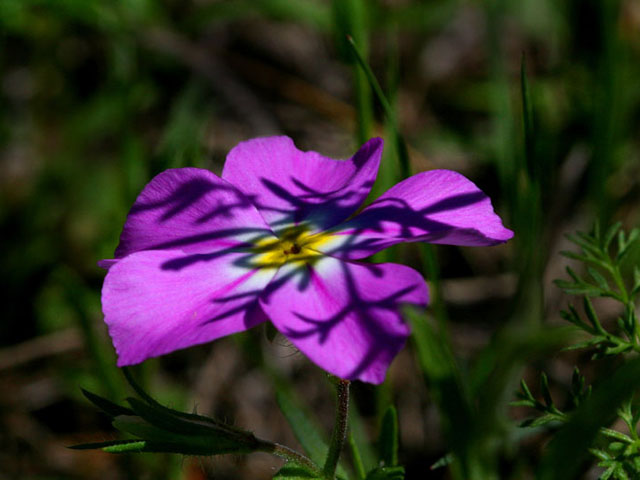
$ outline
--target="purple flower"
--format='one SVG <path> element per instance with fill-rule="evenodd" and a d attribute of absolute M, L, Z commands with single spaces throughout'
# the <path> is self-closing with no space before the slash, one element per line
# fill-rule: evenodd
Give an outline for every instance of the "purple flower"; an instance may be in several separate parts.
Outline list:
<path fill-rule="evenodd" d="M 396 243 L 421 241 L 468 246 L 486 246 L 505 242 L 513 236 L 493 210 L 489 198 L 465 177 L 452 171 L 436 170 L 420 173 L 400 182 L 351 219 L 372 188 L 380 162 L 384 142 L 378 138 L 370 139 L 350 160 L 342 161 L 298 150 L 289 137 L 268 137 L 242 142 L 228 154 L 221 178 L 208 171 L 195 168 L 172 169 L 159 174 L 144 189 L 129 212 L 114 259 L 99 263 L 108 270 L 102 292 L 103 313 L 118 356 L 118 366 L 136 364 L 146 359 L 242 331 L 268 320 L 316 365 L 339 377 L 381 384 L 391 361 L 403 346 L 410 332 L 399 311 L 403 304 L 426 306 L 429 294 L 423 277 L 411 268 L 393 263 L 373 264 L 359 261 Z"/>

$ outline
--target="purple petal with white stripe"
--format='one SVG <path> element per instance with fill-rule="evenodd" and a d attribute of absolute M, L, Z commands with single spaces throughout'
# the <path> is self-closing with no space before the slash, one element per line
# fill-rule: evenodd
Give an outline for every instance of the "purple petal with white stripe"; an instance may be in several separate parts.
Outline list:
<path fill-rule="evenodd" d="M 375 180 L 382 152 L 383 141 L 379 138 L 373 138 L 363 145 L 353 157 L 347 160 L 335 160 L 311 151 L 305 152 L 297 149 L 290 137 L 279 136 L 252 139 L 239 144 L 228 154 L 221 177 L 234 184 L 248 196 L 274 231 L 280 231 L 284 228 L 306 223 L 313 232 L 321 231 L 337 224 L 355 212 L 367 196 Z"/>
<path fill-rule="evenodd" d="M 462 175 L 448 170 L 434 170 L 417 174 L 394 186 L 356 216 L 331 231 L 332 238 L 320 246 L 319 251 L 343 258 L 357 259 L 366 257 L 397 243 L 422 241 L 431 243 L 467 246 L 488 246 L 503 243 L 512 238 L 513 232 L 503 226 L 500 217 L 495 213 L 490 200 L 476 185 Z"/>
<path fill-rule="evenodd" d="M 115 255 L 119 259 L 138 251 L 176 249 L 187 252 L 209 252 L 244 246 L 257 239 L 271 237 L 273 234 L 251 202 L 234 186 L 207 170 L 195 168 L 169 169 L 154 177 L 142 191 L 128 214 Z M 99 264 L 107 269 L 113 265 L 113 260 L 104 260 Z"/>
<path fill-rule="evenodd" d="M 144 360 L 248 329 L 266 319 L 258 307 L 257 298 L 275 274 L 275 269 L 251 269 L 246 267 L 247 252 L 225 252 L 214 254 L 185 254 L 176 250 L 136 252 L 122 259 L 110 268 L 105 279 L 102 294 L 102 305 L 106 323 L 118 356 L 118 366 L 136 364 Z"/>
<path fill-rule="evenodd" d="M 341 378 L 368 382 L 377 384 L 383 381 L 390 363 L 404 345 L 410 329 L 402 319 L 400 312 L 402 305 L 409 304 L 425 306 L 428 300 L 428 291 L 423 278 L 418 272 L 406 266 L 394 264 L 370 264 L 347 262 L 325 256 L 307 264 L 285 264 L 279 271 L 260 298 L 262 309 L 278 330 L 309 358 L 323 369 Z"/>

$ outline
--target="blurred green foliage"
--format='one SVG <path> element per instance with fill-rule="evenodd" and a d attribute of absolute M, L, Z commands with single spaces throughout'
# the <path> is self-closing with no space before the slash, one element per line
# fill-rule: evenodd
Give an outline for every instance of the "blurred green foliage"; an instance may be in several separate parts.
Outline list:
<path fill-rule="evenodd" d="M 451 247 L 422 250 L 396 248 L 378 258 L 421 265 L 431 286 L 434 307 L 427 320 L 414 318 L 416 356 L 429 391 L 418 402 L 424 410 L 435 404 L 440 421 L 425 423 L 425 438 L 445 438 L 445 444 L 400 445 L 399 460 L 413 479 L 439 459 L 455 479 L 523 478 L 534 470 L 541 454 L 516 428 L 508 404 L 526 365 L 541 367 L 566 339 L 565 333 L 550 329 L 562 301 L 545 273 L 554 273 L 564 233 L 587 228 L 597 218 L 603 226 L 619 220 L 629 227 L 639 224 L 640 214 L 640 10 L 633 0 L 410 1 L 232 0 L 162 1 L 0 0 L 0 165 L 0 224 L 3 321 L 0 325 L 0 353 L 57 331 L 78 330 L 83 345 L 48 364 L 22 362 L 5 368 L 7 383 L 40 375 L 59 378 L 64 392 L 55 402 L 82 411 L 79 384 L 119 402 L 125 391 L 100 314 L 99 294 L 103 275 L 95 261 L 111 257 L 128 209 L 145 182 L 165 168 L 193 165 L 219 170 L 226 151 L 239 140 L 263 134 L 289 133 L 301 147 L 344 155 L 367 136 L 382 134 L 386 140 L 385 162 L 373 191 L 380 192 L 399 179 L 403 155 L 397 134 L 406 137 L 413 172 L 433 167 L 460 169 L 483 188 L 516 236 L 511 245 L 484 254 Z M 479 275 L 491 282 L 505 271 L 513 291 L 467 308 L 445 302 L 447 280 Z M 171 377 L 172 367 L 153 361 L 140 372 L 161 398 L 181 408 L 190 398 L 183 372 Z M 388 404 L 404 394 L 393 378 L 374 394 L 364 387 L 357 402 L 365 421 L 379 426 Z M 140 465 L 118 459 L 116 478 L 177 478 L 181 461 L 145 459 Z M 385 113 L 344 37 L 351 34 L 379 82 L 399 127 Z M 69 467 L 51 465 L 29 449 L 26 479 L 43 475 L 90 478 Z M 366 432 L 355 415 L 352 455 L 361 453 L 368 470 L 371 456 L 361 444 Z M 482 330 L 483 344 L 471 351 L 459 350 L 461 333 Z M 621 267 L 621 275 L 629 277 L 640 256 L 636 248 Z M 14 455 L 0 456 L 11 474 L 23 468 Z M 244 353 L 247 369 L 268 362 L 259 355 Z M 0 404 L 0 417 L 7 419 L 17 404 Z M 243 352 L 254 352 L 261 344 L 250 336 Z M 22 451 L 22 443 L 8 439 L 6 452 Z M 79 420 L 76 433 L 93 431 L 93 418 L 88 425 Z M 436 469 L 431 477 L 444 478 L 444 469 Z M 37 421 L 51 430 L 49 417 Z M 393 451 L 381 445 L 387 459 Z M 180 368 L 190 363 L 178 356 Z"/>

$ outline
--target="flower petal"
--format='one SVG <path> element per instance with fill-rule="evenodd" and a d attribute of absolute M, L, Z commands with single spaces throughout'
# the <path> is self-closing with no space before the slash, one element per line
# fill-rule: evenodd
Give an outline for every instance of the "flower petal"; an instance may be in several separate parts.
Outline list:
<path fill-rule="evenodd" d="M 336 227 L 317 250 L 340 257 L 354 259 L 363 258 L 397 243 L 423 241 L 431 243 L 467 246 L 488 246 L 506 242 L 513 236 L 513 232 L 503 226 L 500 217 L 495 214 L 490 199 L 473 183 L 462 175 L 448 170 L 433 170 L 414 175 L 391 188 L 354 218 Z"/>
<path fill-rule="evenodd" d="M 366 264 L 347 262 L 331 257 L 318 257 L 318 261 L 306 263 L 288 263 L 281 267 L 274 278 L 260 298 L 262 309 L 278 330 L 315 363 L 325 370 L 339 377 L 352 380 L 356 379 L 377 384 L 383 381 L 389 364 L 404 345 L 410 328 L 403 322 L 399 310 L 403 304 L 427 305 L 428 297 L 425 281 L 419 273 L 406 266 L 394 264 Z"/>
<path fill-rule="evenodd" d="M 212 254 L 188 254 L 175 250 L 135 252 L 112 266 L 107 273 L 102 291 L 102 306 L 108 328 L 118 355 L 118 366 L 136 364 L 146 359 L 205 342 L 250 328 L 266 318 L 259 310 L 257 297 L 275 274 L 276 269 L 253 269 L 247 266 L 248 253 L 244 252 L 231 252 Z"/>
<path fill-rule="evenodd" d="M 271 236 L 272 233 L 254 206 L 237 188 L 207 170 L 195 168 L 169 169 L 154 177 L 141 192 L 129 213 L 120 238 L 120 243 L 114 255 L 118 259 L 138 251 L 155 249 L 159 250 L 177 249 L 188 252 L 210 252 L 246 244 L 250 240 Z M 107 260 L 99 264 L 104 267 L 113 266 Z"/>
<path fill-rule="evenodd" d="M 305 152 L 298 150 L 290 138 L 281 136 L 252 139 L 239 144 L 229 152 L 221 176 L 242 190 L 258 208 L 265 219 L 275 231 L 306 222 L 312 231 L 320 231 L 337 224 L 345 219 L 359 207 L 368 194 L 375 180 L 382 152 L 383 141 L 379 138 L 370 139 L 350 160 L 336 160 L 325 157 L 313 151 Z"/>

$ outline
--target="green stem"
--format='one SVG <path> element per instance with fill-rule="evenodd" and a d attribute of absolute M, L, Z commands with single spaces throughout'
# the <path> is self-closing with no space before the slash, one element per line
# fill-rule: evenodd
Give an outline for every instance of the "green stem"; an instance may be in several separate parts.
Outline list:
<path fill-rule="evenodd" d="M 323 470 L 324 475 L 328 479 L 334 479 L 339 458 L 345 441 L 348 422 L 349 394 L 349 390 L 350 380 L 339 379 L 337 385 L 337 401 L 336 418 L 328 453 Z"/>
<path fill-rule="evenodd" d="M 357 476 L 359 480 L 364 480 L 366 476 L 366 472 L 365 469 L 360 452 L 352 432 L 350 432 L 348 436 L 347 440 L 351 453 L 352 460 Z"/>
<path fill-rule="evenodd" d="M 403 136 L 400 132 L 399 124 L 396 113 L 387 99 L 376 77 L 353 39 L 350 35 L 347 39 L 357 60 L 378 99 L 386 117 L 393 128 L 395 141 L 400 165 L 400 170 L 402 178 L 408 178 L 410 175 L 410 165 L 408 152 L 406 143 Z"/>

